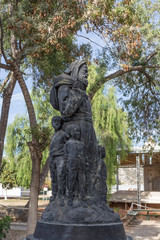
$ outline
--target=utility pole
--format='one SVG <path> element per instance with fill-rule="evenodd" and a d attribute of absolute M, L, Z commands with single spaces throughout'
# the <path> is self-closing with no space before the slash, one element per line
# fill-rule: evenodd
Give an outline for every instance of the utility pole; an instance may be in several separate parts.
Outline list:
<path fill-rule="evenodd" d="M 139 206 L 137 207 L 141 208 L 140 204 L 141 206 L 141 189 L 140 174 L 140 158 L 138 154 L 136 157 L 136 163 L 137 177 L 137 203 Z"/>
<path fill-rule="evenodd" d="M 120 157 L 121 156 L 117 155 L 117 174 L 116 185 L 117 189 L 115 190 L 119 191 L 119 167 L 120 161 Z"/>

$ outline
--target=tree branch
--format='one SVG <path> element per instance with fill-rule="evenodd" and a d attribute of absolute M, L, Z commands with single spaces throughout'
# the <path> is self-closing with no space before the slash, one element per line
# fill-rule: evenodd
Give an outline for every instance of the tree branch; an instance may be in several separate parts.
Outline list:
<path fill-rule="evenodd" d="M 82 35 L 76 34 L 79 38 L 80 37 L 84 38 L 93 43 L 102 48 L 103 48 L 103 47 L 89 38 Z"/>
<path fill-rule="evenodd" d="M 1 36 L 1 40 L 0 38 L 1 44 L 1 52 L 4 58 L 6 63 L 8 63 L 8 60 L 5 54 L 3 44 L 3 27 L 1 17 L 0 18 L 0 22 Z"/>
<path fill-rule="evenodd" d="M 146 60 L 146 62 L 147 64 L 150 60 L 151 59 L 158 53 L 157 49 L 156 51 L 149 55 Z"/>
<path fill-rule="evenodd" d="M 156 96 L 152 88 L 152 84 L 153 84 L 155 88 L 156 86 L 154 82 L 152 77 L 147 73 L 143 70 L 141 70 L 142 74 L 148 79 L 149 83 L 149 88 L 153 96 L 156 101 L 160 101 L 159 100 Z"/>
<path fill-rule="evenodd" d="M 92 84 L 94 85 L 90 87 L 88 95 L 90 99 L 90 100 L 94 97 L 95 93 L 100 89 L 102 85 L 108 81 L 117 77 L 120 77 L 124 75 L 125 74 L 136 71 L 140 71 L 147 68 L 160 68 L 160 66 L 158 65 L 152 65 L 148 66 L 142 65 L 137 66 L 129 67 L 128 70 L 124 70 L 122 69 L 115 72 L 107 76 L 96 83 Z"/>
<path fill-rule="evenodd" d="M 146 72 L 142 69 L 140 72 L 144 75 L 145 75 L 149 82 L 152 83 L 153 83 L 154 87 L 155 85 L 153 81 L 152 82 L 152 77 Z"/>
<path fill-rule="evenodd" d="M 12 74 L 11 70 L 3 82 L 0 87 L 0 92 L 1 94 L 4 89 L 11 76 L 11 72 Z"/>
<path fill-rule="evenodd" d="M 149 68 L 147 69 L 152 68 L 160 68 L 160 65 L 148 65 L 144 66 L 144 68 Z"/>
<path fill-rule="evenodd" d="M 0 68 L 7 70 L 13 71 L 14 68 L 11 66 L 4 64 L 0 63 Z"/>
<path fill-rule="evenodd" d="M 40 184 L 39 189 L 41 189 L 44 183 L 45 179 L 46 178 L 49 171 L 49 157 L 48 157 L 45 164 L 42 169 L 40 175 Z"/>

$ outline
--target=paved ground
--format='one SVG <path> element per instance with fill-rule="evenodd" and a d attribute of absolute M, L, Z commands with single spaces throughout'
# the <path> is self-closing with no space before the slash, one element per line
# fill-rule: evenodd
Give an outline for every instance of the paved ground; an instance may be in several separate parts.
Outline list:
<path fill-rule="evenodd" d="M 127 203 L 137 202 L 137 191 L 126 191 L 120 190 L 112 194 L 111 199 L 110 197 L 110 202 L 129 202 Z M 159 205 L 160 203 L 159 198 L 160 200 L 160 192 L 141 191 L 141 203 L 146 204 L 144 203 L 153 204 Z"/>
<path fill-rule="evenodd" d="M 160 240 L 160 219 L 158 220 L 148 220 L 150 221 L 144 220 L 142 221 L 138 220 L 135 222 L 126 226 L 125 229 L 126 233 L 132 237 L 133 239 L 134 240 Z"/>

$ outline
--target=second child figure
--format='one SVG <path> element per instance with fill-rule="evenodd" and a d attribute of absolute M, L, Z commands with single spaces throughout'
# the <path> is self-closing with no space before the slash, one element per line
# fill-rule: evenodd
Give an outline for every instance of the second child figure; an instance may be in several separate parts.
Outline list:
<path fill-rule="evenodd" d="M 80 127 L 76 124 L 72 124 L 67 128 L 66 132 L 67 136 L 70 139 L 66 142 L 65 151 L 65 157 L 67 161 L 68 175 L 68 197 L 69 197 L 68 201 L 68 205 L 71 206 L 73 205 L 73 200 L 77 190 L 78 189 L 79 200 L 80 200 L 82 205 L 85 205 L 85 157 L 84 155 L 85 151 L 85 147 L 84 142 L 80 140 Z"/>

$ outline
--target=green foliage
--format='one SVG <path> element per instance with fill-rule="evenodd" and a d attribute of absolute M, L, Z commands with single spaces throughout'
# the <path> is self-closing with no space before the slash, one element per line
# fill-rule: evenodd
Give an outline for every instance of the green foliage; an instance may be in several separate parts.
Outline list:
<path fill-rule="evenodd" d="M 123 111 L 123 109 L 118 106 L 114 87 L 102 87 L 96 94 L 92 100 L 92 109 L 94 126 L 96 133 L 98 141 L 101 144 L 106 148 L 106 158 L 105 160 L 107 165 L 108 175 L 107 183 L 110 187 L 114 183 L 115 179 L 115 173 L 117 165 L 117 154 L 120 154 L 121 159 L 125 159 L 126 155 L 126 151 L 129 149 L 130 143 L 130 139 L 128 133 L 128 118 L 127 113 Z M 97 77 L 96 68 L 94 65 L 91 65 L 89 79 L 92 78 L 92 82 L 94 79 L 94 77 Z"/>
<path fill-rule="evenodd" d="M 10 168 L 15 171 L 17 183 L 19 187 L 20 186 L 29 187 L 31 175 L 31 170 L 32 166 L 30 156 L 29 150 L 27 144 L 27 142 L 31 140 L 31 133 L 28 122 L 26 118 L 27 117 L 20 116 L 16 116 L 14 122 L 8 126 L 7 132 L 7 136 L 5 148 L 6 154 L 7 159 L 9 159 Z"/>
<path fill-rule="evenodd" d="M 30 1 L 24 0 L 15 2 L 11 1 L 1 1 L 1 7 L 0 12 L 1 14 L 7 39 L 5 39 L 6 44 L 9 48 L 9 42 L 6 41 L 10 38 L 10 33 L 13 33 L 16 37 L 18 41 L 19 38 L 21 44 L 26 46 L 27 55 L 31 55 L 35 57 L 41 52 L 47 52 L 51 45 L 59 50 L 60 48 L 65 46 L 62 39 L 64 39 L 72 35 L 75 30 L 81 26 L 78 22 L 81 16 L 81 6 L 76 5 L 76 1 L 72 1 L 70 6 L 63 1 L 48 1 L 44 4 L 43 0 L 35 1 Z M 69 11 L 69 6 L 72 7 L 72 11 Z"/>
<path fill-rule="evenodd" d="M 141 66 L 145 68 L 118 77 L 111 80 L 113 85 L 120 91 L 121 98 L 123 106 L 128 113 L 128 116 L 130 120 L 131 136 L 139 141 L 140 139 L 146 140 L 151 135 L 155 137 L 159 142 L 159 131 L 160 127 L 159 116 L 159 109 L 160 97 L 159 90 L 160 86 L 159 82 L 160 74 L 160 43 L 159 39 L 160 31 L 160 1 L 158 0 L 153 1 L 147 0 L 136 0 L 132 1 L 128 0 L 115 2 L 116 1 L 108 1 L 99 0 L 95 1 L 88 1 L 88 11 L 87 13 L 91 20 L 87 22 L 86 27 L 87 31 L 93 31 L 104 39 L 106 44 L 104 49 L 106 56 L 110 56 L 110 62 L 108 63 L 107 70 L 114 70 L 122 69 L 126 71 L 130 70 L 132 67 Z M 97 78 L 90 87 L 89 94 L 91 98 L 100 86 L 105 82 Z M 105 80 L 108 81 L 114 77 L 110 77 L 112 78 Z M 106 75 L 110 75 L 109 71 Z"/>
<path fill-rule="evenodd" d="M 38 127 L 36 131 L 30 129 L 29 123 L 27 115 L 23 116 L 16 116 L 14 122 L 8 126 L 7 137 L 5 147 L 6 156 L 9 161 L 10 169 L 15 172 L 16 176 L 17 185 L 20 186 L 29 188 L 30 184 L 32 167 L 32 163 L 30 154 L 28 146 L 28 142 L 30 142 L 32 137 L 31 133 L 35 134 L 39 140 L 41 148 L 40 150 L 42 153 L 42 167 L 45 163 L 49 153 L 49 145 L 51 137 L 53 133 L 53 130 L 51 126 L 51 120 L 52 116 L 56 114 L 53 110 L 48 100 L 46 100 L 43 89 L 38 92 L 38 99 L 36 95 L 32 94 L 33 101 L 37 119 Z"/>
<path fill-rule="evenodd" d="M 7 216 L 4 218 L 0 219 L 0 240 L 4 239 L 5 237 L 6 239 L 6 233 L 10 228 L 10 224 L 12 219 L 8 216 Z"/>
<path fill-rule="evenodd" d="M 11 189 L 17 186 L 16 177 L 14 170 L 11 169 L 9 163 L 10 162 L 3 162 L 2 167 L 0 178 L 0 182 L 1 182 L 3 188 L 7 190 L 10 189 Z"/>
<path fill-rule="evenodd" d="M 45 4 L 42 0 L 30 1 L 25 0 L 21 1 L 2 1 L 1 4 L 0 13 L 4 30 L 4 49 L 8 58 L 13 61 L 10 44 L 10 37 L 13 33 L 16 38 L 16 51 L 20 51 L 25 46 L 21 61 L 21 65 L 25 69 L 29 67 L 33 68 L 34 84 L 35 90 L 39 87 L 49 90 L 54 80 L 54 76 L 58 74 L 66 68 L 70 62 L 81 56 L 89 60 L 92 54 L 90 45 L 86 44 L 78 47 L 74 38 L 83 25 L 87 32 L 94 33 L 104 40 L 105 46 L 102 51 L 104 53 L 101 57 L 102 60 L 107 60 L 108 64 L 112 70 L 121 68 L 125 71 L 134 66 L 146 66 L 148 65 L 156 67 L 147 68 L 143 71 L 137 71 L 133 73 L 129 73 L 124 77 L 115 78 L 114 85 L 127 97 L 127 101 L 124 101 L 124 105 L 129 112 L 130 119 L 135 119 L 132 124 L 133 136 L 137 136 L 136 130 L 148 137 L 152 129 L 156 130 L 159 129 L 159 121 L 157 117 L 159 106 L 159 87 L 160 43 L 159 39 L 160 27 L 160 5 L 159 0 L 123 0 L 117 1 L 113 0 L 75 1 L 64 0 L 56 1 L 47 0 Z M 90 86 L 88 92 L 91 97 L 102 84 L 99 75 Z M 13 7 L 12 18 L 9 9 L 10 3 Z M 148 61 L 148 55 L 158 52 Z M 101 66 L 101 61 L 97 63 Z M 111 58 L 108 62 L 108 56 Z"/>

